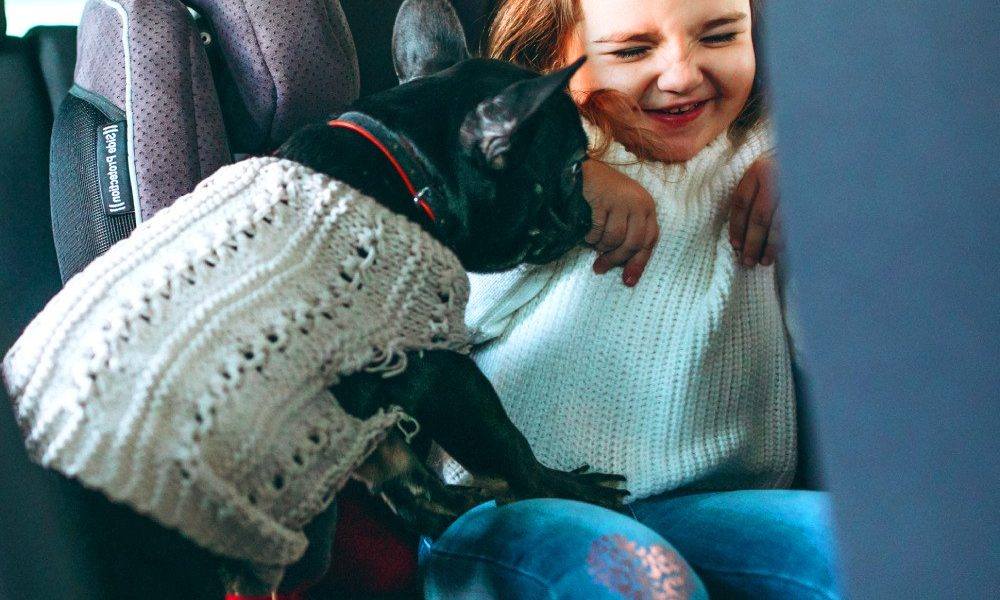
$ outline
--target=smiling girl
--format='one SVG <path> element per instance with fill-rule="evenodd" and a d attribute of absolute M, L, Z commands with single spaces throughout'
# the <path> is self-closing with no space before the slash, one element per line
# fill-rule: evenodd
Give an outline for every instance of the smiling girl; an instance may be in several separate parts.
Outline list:
<path fill-rule="evenodd" d="M 825 493 L 785 489 L 793 479 L 796 455 L 795 402 L 790 353 L 773 262 L 778 233 L 772 224 L 773 204 L 766 178 L 748 172 L 753 164 L 766 166 L 773 144 L 764 119 L 764 97 L 754 49 L 756 0 L 506 0 L 495 14 L 488 42 L 489 55 L 544 72 L 587 56 L 569 87 L 584 116 L 594 158 L 584 166 L 584 194 L 614 198 L 625 174 L 655 198 L 660 245 L 650 257 L 641 284 L 631 288 L 591 272 L 591 254 L 584 249 L 552 264 L 473 278 L 467 319 L 477 344 L 474 359 L 496 388 L 512 421 L 526 436 L 539 459 L 552 468 L 571 469 L 589 461 L 595 470 L 626 475 L 632 520 L 569 501 L 535 500 L 500 507 L 484 506 L 463 516 L 428 552 L 427 594 L 454 598 L 473 593 L 514 597 L 640 597 L 685 598 L 709 593 L 726 598 L 836 598 L 834 558 Z M 648 243 L 650 228 L 634 210 L 611 210 L 599 229 L 618 231 L 633 249 Z"/>

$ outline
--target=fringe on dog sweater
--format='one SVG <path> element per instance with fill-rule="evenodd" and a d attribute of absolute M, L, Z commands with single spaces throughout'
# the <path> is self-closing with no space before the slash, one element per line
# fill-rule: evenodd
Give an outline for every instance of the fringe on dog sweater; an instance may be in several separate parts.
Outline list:
<path fill-rule="evenodd" d="M 770 134 L 760 129 L 735 150 L 724 134 L 685 164 L 641 163 L 619 143 L 613 143 L 604 160 L 640 183 L 656 200 L 661 239 L 636 288 L 623 286 L 619 269 L 600 277 L 592 272 L 593 251 L 584 249 L 543 267 L 524 267 L 496 275 L 472 275 L 467 322 L 477 346 L 473 358 L 494 385 L 512 421 L 524 433 L 540 461 L 553 468 L 572 469 L 586 462 L 599 471 L 624 474 L 633 499 L 677 489 L 728 489 L 781 487 L 792 481 L 796 458 L 795 403 L 788 345 L 774 268 L 738 266 L 728 239 L 728 215 L 730 195 L 750 164 L 771 148 Z M 445 462 L 445 475 L 454 482 L 462 474 L 456 462 Z M 592 140 L 599 132 L 587 128 Z"/>
<path fill-rule="evenodd" d="M 364 421 L 349 416 L 326 389 L 345 375 L 365 369 L 391 375 L 405 369 L 405 352 L 426 349 L 469 350 L 463 315 L 468 296 L 468 279 L 457 257 L 416 225 L 346 185 L 287 160 L 257 157 L 222 169 L 146 223 L 72 279 L 29 326 L 6 357 L 2 369 L 30 452 L 36 460 L 179 531 L 211 551 L 258 565 L 265 580 L 277 581 L 285 566 L 300 558 L 307 544 L 301 527 L 328 506 L 336 492 L 392 426 L 405 416 L 398 410 L 383 411 Z"/>

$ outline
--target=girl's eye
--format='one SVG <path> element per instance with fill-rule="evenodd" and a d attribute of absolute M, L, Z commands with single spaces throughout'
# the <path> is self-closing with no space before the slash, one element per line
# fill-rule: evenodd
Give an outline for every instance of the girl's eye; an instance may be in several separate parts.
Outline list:
<path fill-rule="evenodd" d="M 584 161 L 578 161 L 572 164 L 571 170 L 573 175 L 576 176 L 580 174 L 582 170 L 582 162 Z"/>
<path fill-rule="evenodd" d="M 739 33 L 737 32 L 731 32 L 729 33 L 719 34 L 703 37 L 700 41 L 709 45 L 718 45 L 727 43 L 733 41 Z"/>
<path fill-rule="evenodd" d="M 648 52 L 649 48 L 645 47 L 634 47 L 615 51 L 611 53 L 620 58 L 628 59 L 631 58 L 637 58 L 643 56 Z"/>

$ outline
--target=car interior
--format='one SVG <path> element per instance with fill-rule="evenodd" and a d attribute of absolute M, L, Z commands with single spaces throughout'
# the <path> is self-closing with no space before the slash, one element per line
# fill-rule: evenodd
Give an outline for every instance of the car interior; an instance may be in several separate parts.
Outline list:
<path fill-rule="evenodd" d="M 85 69 L 78 62 L 78 50 L 94 50 L 78 39 L 78 26 L 44 24 L 45 19 L 22 35 L 8 35 L 4 0 L 0 0 L 0 122 L 5 130 L 0 138 L 0 297 L 0 357 L 68 278 L 136 225 L 133 221 L 117 233 L 95 231 L 88 203 L 93 201 L 93 190 L 83 184 L 84 162 L 93 155 L 93 139 L 86 143 L 75 128 L 83 117 L 101 123 L 101 111 L 70 91 L 81 77 L 95 77 L 91 70 L 106 67 L 97 61 Z M 252 56 L 242 66 L 232 60 L 245 38 L 226 34 L 226 27 L 235 27 L 222 12 L 214 13 L 212 0 L 182 0 L 192 10 L 183 13 L 187 28 L 164 43 L 186 51 L 186 36 L 192 32 L 205 47 L 206 71 L 191 70 L 190 81 L 212 82 L 212 96 L 205 101 L 219 113 L 210 118 L 183 104 L 185 96 L 156 96 L 156 102 L 176 103 L 178 114 L 194 115 L 199 127 L 216 119 L 217 130 L 199 130 L 204 137 L 178 151 L 199 167 L 170 177 L 184 188 L 165 188 L 162 194 L 177 197 L 220 166 L 245 156 L 272 151 L 290 130 L 344 108 L 351 101 L 397 85 L 390 52 L 393 18 L 402 0 L 342 0 L 340 4 L 347 27 L 336 35 L 349 37 L 357 67 L 357 81 L 330 80 L 318 88 L 329 104 L 305 101 L 297 105 L 287 99 L 260 112 L 250 100 L 256 92 L 249 75 Z M 12 411 L 0 409 L 0 472 L 5 481 L 17 484 L 0 486 L 0 532 L 0 598 L 58 597 L 88 599 L 106 598 L 104 578 L 113 567 L 95 542 L 101 521 L 88 517 L 77 487 L 28 461 Z M 794 488 L 825 490 L 825 480 L 817 459 L 810 392 L 798 375 L 799 466 Z M 452 0 L 468 36 L 469 48 L 477 49 L 494 0 Z M 171 132 L 155 131 L 138 143 L 155 150 Z M 80 231 L 71 244 L 53 235 L 53 227 Z M 314 81 L 289 78 L 288 90 L 309 88 Z M 207 137 L 215 144 L 216 158 L 197 154 L 205 151 Z M 267 130 L 257 126 L 265 120 L 273 125 L 279 112 L 283 124 Z M 110 86 L 125 85 L 109 70 Z M 164 174 L 150 171 L 143 176 L 162 179 Z M 1 386 L 2 401 L 9 403 Z"/>

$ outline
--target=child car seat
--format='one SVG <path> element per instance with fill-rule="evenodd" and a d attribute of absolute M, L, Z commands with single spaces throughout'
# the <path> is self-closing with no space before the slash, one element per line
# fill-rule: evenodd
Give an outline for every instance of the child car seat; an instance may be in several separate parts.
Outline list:
<path fill-rule="evenodd" d="M 135 228 L 222 166 L 250 154 L 267 154 L 303 125 L 341 111 L 357 97 L 360 89 L 356 49 L 338 0 L 287 0 L 281 4 L 258 0 L 92 0 L 86 4 L 78 32 L 78 55 L 73 86 L 56 116 L 52 138 L 50 194 L 54 240 L 63 283 Z M 388 544 L 408 567 L 386 585 L 384 564 L 376 564 L 379 590 L 413 575 L 415 568 L 415 540 L 404 549 L 389 530 L 375 544 L 385 556 Z M 349 532 L 370 528 L 371 520 L 353 518 L 350 524 L 337 521 L 341 540 L 354 539 Z M 336 574 L 327 581 L 336 587 Z M 388 56 L 388 36 L 384 44 Z"/>
<path fill-rule="evenodd" d="M 296 128 L 341 110 L 358 96 L 359 82 L 355 48 L 342 11 L 337 0 L 183 0 L 91 0 L 86 4 L 77 34 L 78 54 L 73 86 L 55 118 L 52 136 L 50 194 L 54 239 L 63 283 L 132 230 L 135 226 L 192 189 L 200 181 L 239 155 L 265 153 L 278 146 Z"/>

